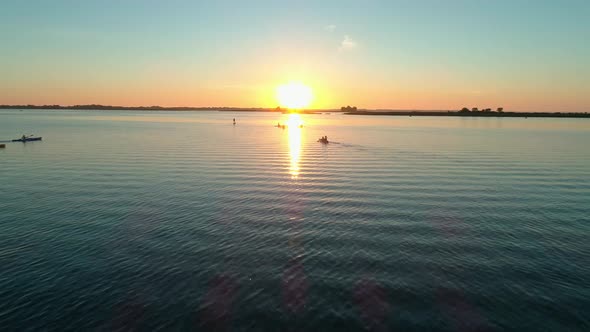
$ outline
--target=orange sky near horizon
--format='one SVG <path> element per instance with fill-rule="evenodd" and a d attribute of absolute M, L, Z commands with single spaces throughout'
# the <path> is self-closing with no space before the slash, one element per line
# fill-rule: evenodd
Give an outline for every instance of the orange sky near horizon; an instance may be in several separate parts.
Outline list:
<path fill-rule="evenodd" d="M 276 87 L 289 81 L 288 80 L 253 85 L 220 85 L 202 86 L 201 84 L 157 85 L 144 84 L 121 87 L 96 84 L 92 86 L 76 85 L 61 85 L 53 84 L 32 89 L 28 87 L 13 87 L 9 89 L 0 89 L 0 104 L 21 105 L 29 104 L 40 105 L 70 105 L 93 104 L 129 106 L 147 106 L 156 105 L 168 107 L 178 106 L 211 107 L 256 107 L 273 108 L 280 105 L 276 95 Z M 523 89 L 516 94 L 512 94 L 508 91 L 471 92 L 447 91 L 433 88 L 372 86 L 368 84 L 359 86 L 348 86 L 337 83 L 332 89 L 327 83 L 310 80 L 299 80 L 312 88 L 314 97 L 308 109 L 334 109 L 348 105 L 369 109 L 447 110 L 452 110 L 467 107 L 492 108 L 503 107 L 508 111 L 590 111 L 590 98 L 574 91 L 559 91 L 553 94 L 548 94 L 532 89 Z"/>
<path fill-rule="evenodd" d="M 243 61 L 220 68 L 208 69 L 207 62 L 176 63 L 172 61 L 149 63 L 134 67 L 121 69 L 125 74 L 113 77 L 111 72 L 100 72 L 81 63 L 69 66 L 67 71 L 59 72 L 59 67 L 67 65 L 57 63 L 57 68 L 36 64 L 35 79 L 19 77 L 16 71 L 12 80 L 0 80 L 0 104 L 71 105 L 92 104 L 132 106 L 254 107 L 273 108 L 280 105 L 276 95 L 277 86 L 293 81 L 299 81 L 310 87 L 314 93 L 309 109 L 335 109 L 348 105 L 369 109 L 452 110 L 464 107 L 492 108 L 503 107 L 508 111 L 575 111 L 582 112 L 590 110 L 590 97 L 582 80 L 562 84 L 544 77 L 514 77 L 512 81 L 501 82 L 501 77 L 487 77 L 485 73 L 469 75 L 440 66 L 411 71 L 401 65 L 382 70 L 363 63 L 366 51 L 356 49 L 354 54 L 314 54 L 308 51 L 302 59 L 280 49 L 264 54 L 253 53 Z M 528 80 L 535 80 L 536 84 L 529 84 Z"/>

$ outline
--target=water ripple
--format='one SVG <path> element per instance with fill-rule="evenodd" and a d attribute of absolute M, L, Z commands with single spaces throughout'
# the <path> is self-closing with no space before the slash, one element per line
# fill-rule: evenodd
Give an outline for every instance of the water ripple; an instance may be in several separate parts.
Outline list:
<path fill-rule="evenodd" d="M 581 331 L 590 328 L 586 310 L 590 305 L 589 261 L 590 257 L 590 158 L 585 150 L 590 130 L 564 130 L 558 119 L 544 119 L 559 128 L 559 135 L 542 119 L 534 119 L 519 130 L 493 127 L 478 131 L 459 119 L 431 120 L 426 128 L 420 119 L 401 119 L 383 124 L 362 116 L 337 128 L 329 116 L 311 116 L 303 129 L 278 130 L 272 126 L 281 115 L 272 114 L 81 112 L 73 114 L 56 112 L 20 116 L 0 111 L 0 133 L 11 136 L 13 128 L 33 128 L 44 135 L 44 141 L 31 144 L 10 144 L 0 154 L 0 299 L 0 325 L 7 330 L 303 330 L 520 330 Z M 326 134 L 341 144 L 318 145 L 316 138 Z M 241 118 L 235 127 L 227 124 L 232 117 Z"/>

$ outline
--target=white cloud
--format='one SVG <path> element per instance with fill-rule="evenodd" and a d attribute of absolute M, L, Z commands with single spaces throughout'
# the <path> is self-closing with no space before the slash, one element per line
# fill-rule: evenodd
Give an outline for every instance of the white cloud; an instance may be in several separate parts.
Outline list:
<path fill-rule="evenodd" d="M 357 42 L 347 35 L 345 35 L 343 40 L 342 41 L 340 46 L 340 50 L 351 50 L 357 47 Z"/>
<path fill-rule="evenodd" d="M 329 32 L 333 32 L 336 28 L 336 25 L 330 24 L 332 25 L 327 25 L 325 28 L 325 30 Z"/>

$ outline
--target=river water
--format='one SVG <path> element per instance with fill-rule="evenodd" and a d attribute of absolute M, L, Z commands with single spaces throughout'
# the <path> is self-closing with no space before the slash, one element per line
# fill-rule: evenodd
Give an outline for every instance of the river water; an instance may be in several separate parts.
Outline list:
<path fill-rule="evenodd" d="M 590 119 L 558 119 L 348 116 L 340 114 L 286 115 L 276 113 L 1 110 L 0 115 L 0 140 L 31 134 L 43 136 L 43 142 L 9 143 L 0 152 L 0 324 L 3 330 L 122 330 L 341 331 L 345 330 L 452 331 L 586 331 L 590 329 L 590 147 Z M 331 142 L 326 146 L 316 140 L 326 134 Z M 279 122 L 288 126 L 284 129 L 274 127 Z"/>

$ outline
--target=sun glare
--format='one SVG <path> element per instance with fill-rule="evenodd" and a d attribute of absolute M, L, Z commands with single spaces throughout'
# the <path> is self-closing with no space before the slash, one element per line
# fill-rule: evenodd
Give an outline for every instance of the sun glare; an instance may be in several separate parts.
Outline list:
<path fill-rule="evenodd" d="M 304 84 L 297 82 L 291 82 L 291 83 L 279 86 L 277 89 L 277 97 L 280 107 L 286 107 L 292 109 L 299 109 L 304 108 L 309 106 L 313 98 L 312 89 Z"/>

